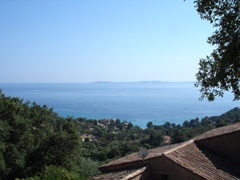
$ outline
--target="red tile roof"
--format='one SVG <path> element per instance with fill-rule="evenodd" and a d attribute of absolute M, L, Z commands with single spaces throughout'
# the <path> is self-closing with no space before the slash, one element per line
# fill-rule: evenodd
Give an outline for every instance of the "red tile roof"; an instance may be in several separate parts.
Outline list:
<path fill-rule="evenodd" d="M 105 173 L 106 174 L 101 174 L 94 176 L 90 177 L 89 180 L 102 180 L 100 179 L 109 180 L 115 180 L 119 179 L 118 180 L 124 179 L 126 180 L 130 178 L 133 178 L 138 175 L 144 172 L 149 170 L 148 167 L 142 167 L 142 168 L 127 170 L 115 172 Z"/>
<path fill-rule="evenodd" d="M 144 161 L 140 158 L 139 157 L 137 152 L 132 154 L 131 154 L 124 157 L 120 158 L 116 160 L 103 165 L 99 167 L 99 169 L 110 166 L 114 166 L 116 165 L 130 163 L 138 161 Z M 165 146 L 158 148 L 151 149 L 149 150 L 149 154 L 147 158 L 145 158 L 145 160 L 152 159 L 150 158 L 155 158 L 160 156 L 165 152 L 169 150 L 179 146 L 180 145 L 185 143 L 178 143 L 180 144 L 176 144 Z"/>
<path fill-rule="evenodd" d="M 148 160 L 160 157 L 164 157 L 189 170 L 196 174 L 201 176 L 206 179 L 240 179 L 240 164 L 236 164 L 229 160 L 222 157 L 199 145 L 198 140 L 206 139 L 227 134 L 238 132 L 240 131 L 240 123 L 235 123 L 227 126 L 214 129 L 207 132 L 189 141 L 182 143 L 166 146 L 149 150 L 149 156 L 145 159 Z M 144 165 L 143 160 L 139 158 L 137 152 L 129 155 L 101 166 L 98 168 L 103 172 L 108 172 L 112 170 L 116 171 L 124 168 L 134 167 L 134 165 Z"/>
<path fill-rule="evenodd" d="M 218 136 L 225 134 L 228 134 L 233 133 L 237 131 L 240 131 L 240 123 L 236 123 L 226 126 L 221 127 L 213 129 L 204 133 L 203 134 L 198 136 L 193 139 L 195 141 L 204 139 Z"/>
<path fill-rule="evenodd" d="M 198 145 L 194 142 L 190 142 L 180 147 L 168 152 L 164 153 L 164 157 L 165 156 L 173 161 L 178 164 L 199 175 L 207 179 L 219 179 L 217 180 L 224 179 L 236 179 L 240 178 L 240 164 L 237 164 L 230 161 L 222 157 L 218 156 L 214 153 L 202 147 L 196 146 Z"/>

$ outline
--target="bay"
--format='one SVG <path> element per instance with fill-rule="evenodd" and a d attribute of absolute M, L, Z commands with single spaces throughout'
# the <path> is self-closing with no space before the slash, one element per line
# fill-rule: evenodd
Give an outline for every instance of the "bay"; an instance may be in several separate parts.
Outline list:
<path fill-rule="evenodd" d="M 212 116 L 219 115 L 235 107 L 240 107 L 240 101 L 233 101 L 233 96 L 230 92 L 225 93 L 224 98 L 218 98 L 213 102 L 208 102 L 207 100 L 199 101 L 200 94 L 197 88 L 194 88 L 194 82 L 129 82 L 123 83 L 101 82 L 95 82 L 93 83 L 0 83 L 0 88 L 5 95 L 9 96 L 22 98 L 27 101 L 35 102 L 39 104 L 54 108 L 55 112 L 64 117 L 71 116 L 76 117 L 83 117 L 89 119 L 103 119 L 108 118 L 119 119 L 122 121 L 126 120 L 142 128 L 146 128 L 147 122 L 153 122 L 153 124 L 158 125 L 162 124 L 168 121 L 172 123 L 181 124 L 186 120 L 190 120 L 197 117 L 202 118 L 206 116 Z"/>

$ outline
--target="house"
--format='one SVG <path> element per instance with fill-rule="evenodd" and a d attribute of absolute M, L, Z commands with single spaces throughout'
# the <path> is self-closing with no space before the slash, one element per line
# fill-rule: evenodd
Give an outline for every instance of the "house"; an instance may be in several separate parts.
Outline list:
<path fill-rule="evenodd" d="M 194 179 L 198 180 L 207 179 L 223 179 L 227 180 L 236 179 L 240 179 L 240 122 L 227 126 L 214 129 L 192 139 L 186 142 L 166 146 L 149 150 L 148 158 L 142 159 L 138 157 L 138 153 L 134 153 L 103 165 L 98 168 L 103 173 L 92 177 L 88 178 L 92 180 L 107 179 L 119 179 L 126 180 L 130 179 L 141 180 L 152 180 L 156 179 L 161 180 L 176 180 L 174 179 L 183 180 Z"/>

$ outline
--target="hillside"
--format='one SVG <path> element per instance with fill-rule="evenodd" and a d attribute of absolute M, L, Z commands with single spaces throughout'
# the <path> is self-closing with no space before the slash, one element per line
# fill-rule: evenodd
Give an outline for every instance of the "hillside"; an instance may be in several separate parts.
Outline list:
<path fill-rule="evenodd" d="M 57 115 L 54 110 L 45 106 L 41 106 L 35 103 L 27 102 L 17 97 L 6 97 L 0 90 L 0 179 L 9 179 L 33 177 L 39 178 L 45 176 L 49 169 L 53 168 L 54 171 L 65 172 L 70 174 L 77 179 L 85 179 L 89 176 L 98 173 L 97 166 L 101 164 L 137 151 L 142 147 L 153 148 L 179 142 L 185 141 L 213 128 L 231 124 L 240 120 L 240 108 L 235 108 L 219 116 L 207 117 L 200 119 L 196 118 L 185 122 L 181 125 L 168 122 L 162 125 L 155 125 L 151 122 L 147 122 L 147 128 L 145 129 L 135 126 L 130 122 L 122 121 L 118 119 L 106 119 L 100 120 L 81 118 L 72 118 L 74 117 L 63 118 Z"/>

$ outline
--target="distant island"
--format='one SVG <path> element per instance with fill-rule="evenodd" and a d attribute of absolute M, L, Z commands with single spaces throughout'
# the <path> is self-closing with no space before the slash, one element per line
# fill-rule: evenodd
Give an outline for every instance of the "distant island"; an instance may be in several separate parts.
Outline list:
<path fill-rule="evenodd" d="M 144 83 L 148 84 L 159 83 L 196 83 L 193 81 L 180 81 L 178 82 L 179 81 L 174 82 L 176 81 L 140 81 L 126 82 L 128 81 L 124 82 L 120 82 L 108 81 L 96 81 L 94 82 L 90 82 L 93 83 Z"/>

